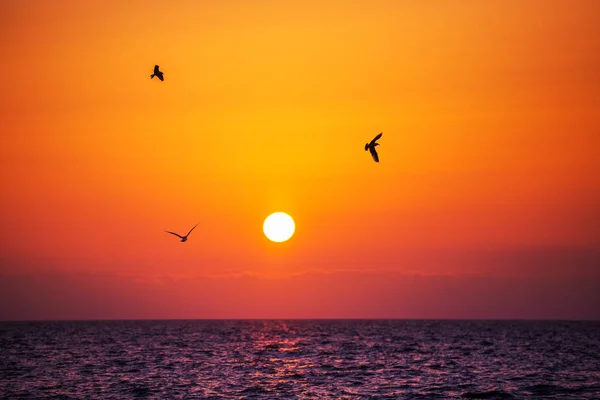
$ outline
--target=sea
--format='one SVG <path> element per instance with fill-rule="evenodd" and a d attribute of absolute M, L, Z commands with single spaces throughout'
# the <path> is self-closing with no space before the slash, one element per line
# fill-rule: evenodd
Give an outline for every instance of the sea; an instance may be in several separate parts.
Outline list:
<path fill-rule="evenodd" d="M 530 321 L 369 320 L 169 320 L 157 321 L 0 322 L 0 399 L 422 399 L 600 399 L 600 322 Z"/>

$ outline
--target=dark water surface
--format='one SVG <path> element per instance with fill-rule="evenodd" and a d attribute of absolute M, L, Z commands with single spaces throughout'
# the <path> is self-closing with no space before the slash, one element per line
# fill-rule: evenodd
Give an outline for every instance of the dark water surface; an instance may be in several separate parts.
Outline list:
<path fill-rule="evenodd" d="M 278 321 L 132 321 L 0 323 L 0 399 L 114 399 L 131 398 L 166 399 L 240 398 L 257 399 L 331 398 L 352 399 L 356 398 L 441 399 L 461 398 L 480 399 L 540 398 L 547 399 L 600 399 L 600 322 L 421 321 L 381 320 L 330 321 L 320 320 Z"/>

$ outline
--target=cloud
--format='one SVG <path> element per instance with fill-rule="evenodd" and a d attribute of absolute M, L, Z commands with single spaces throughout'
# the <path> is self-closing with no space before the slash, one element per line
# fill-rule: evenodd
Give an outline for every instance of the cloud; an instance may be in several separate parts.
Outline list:
<path fill-rule="evenodd" d="M 581 277 L 514 277 L 430 275 L 406 274 L 390 271 L 353 271 L 326 272 L 310 271 L 291 276 L 264 278 L 248 273 L 208 277 L 161 277 L 158 281 L 142 280 L 135 277 L 104 273 L 55 272 L 32 275 L 0 275 L 0 320 L 69 319 L 133 319 L 262 318 L 483 318 L 600 319 L 600 313 L 597 309 L 600 299 L 598 291 L 600 280 Z"/>

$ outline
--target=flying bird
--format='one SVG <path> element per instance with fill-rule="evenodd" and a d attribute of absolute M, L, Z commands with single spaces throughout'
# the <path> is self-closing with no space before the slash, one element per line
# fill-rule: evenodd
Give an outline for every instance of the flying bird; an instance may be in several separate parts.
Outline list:
<path fill-rule="evenodd" d="M 190 234 L 195 228 L 198 224 L 197 224 L 192 228 L 191 228 L 189 232 L 184 236 L 182 236 L 174 232 L 168 231 L 164 231 L 166 232 L 176 236 L 180 238 L 181 240 L 181 242 L 186 242 L 188 239 L 188 237 Z"/>
<path fill-rule="evenodd" d="M 377 154 L 375 147 L 379 145 L 380 144 L 375 142 L 382 137 L 382 133 L 380 133 L 370 142 L 365 144 L 365 151 L 369 150 L 372 156 L 372 157 L 375 162 L 379 162 L 378 152 Z"/>
<path fill-rule="evenodd" d="M 163 72 L 159 71 L 159 67 L 160 66 L 156 65 L 154 67 L 154 72 L 150 77 L 151 79 L 155 76 L 159 78 L 161 81 L 165 81 L 164 80 Z"/>

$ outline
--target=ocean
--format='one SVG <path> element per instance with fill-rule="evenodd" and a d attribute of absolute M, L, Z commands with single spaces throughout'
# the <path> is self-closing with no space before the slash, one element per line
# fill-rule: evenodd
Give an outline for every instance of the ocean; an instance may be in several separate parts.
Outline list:
<path fill-rule="evenodd" d="M 174 321 L 0 322 L 0 398 L 5 399 L 468 399 L 600 399 L 600 322 L 524 321 L 370 320 L 183 320 Z"/>

